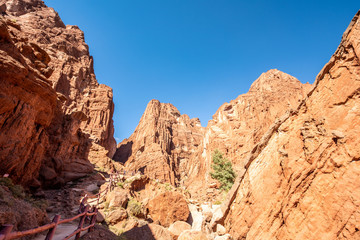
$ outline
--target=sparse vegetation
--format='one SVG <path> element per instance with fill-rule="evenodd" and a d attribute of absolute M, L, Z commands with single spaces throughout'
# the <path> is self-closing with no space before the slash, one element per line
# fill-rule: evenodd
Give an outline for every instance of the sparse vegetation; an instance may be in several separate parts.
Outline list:
<path fill-rule="evenodd" d="M 117 182 L 116 186 L 117 185 L 119 187 L 124 189 L 124 182 L 121 181 Z"/>
<path fill-rule="evenodd" d="M 113 226 L 109 226 L 109 230 L 120 237 L 121 234 L 122 236 L 123 230 L 121 229 L 116 228 L 118 227 Z"/>
<path fill-rule="evenodd" d="M 213 178 L 219 181 L 221 185 L 220 188 L 221 189 L 225 191 L 229 191 L 233 184 L 236 177 L 236 175 L 232 167 L 232 163 L 226 158 L 223 155 L 219 150 L 215 150 L 213 153 L 212 158 L 213 163 L 211 166 L 213 170 L 210 174 L 212 178 Z"/>
<path fill-rule="evenodd" d="M 127 237 L 123 235 L 125 234 L 120 234 L 122 235 L 118 236 L 117 240 L 128 240 L 128 238 L 125 238 Z"/>
<path fill-rule="evenodd" d="M 22 186 L 14 184 L 10 178 L 0 178 L 0 186 L 2 186 L 8 189 L 11 193 L 14 198 L 21 199 L 29 203 L 34 207 L 44 210 L 48 207 L 48 203 L 46 199 L 41 199 L 33 198 L 31 194 L 27 194 Z M 0 199 L 1 199 L 11 207 L 14 203 L 8 199 L 4 199 L 4 188 L 0 188 Z"/>
<path fill-rule="evenodd" d="M 137 217 L 142 215 L 143 214 L 142 210 L 143 210 L 141 202 L 138 202 L 138 201 L 134 199 L 130 199 L 128 203 L 128 204 L 127 208 L 130 215 Z"/>
<path fill-rule="evenodd" d="M 104 202 L 104 209 L 107 210 L 108 210 L 109 206 L 109 202 Z"/>
<path fill-rule="evenodd" d="M 165 183 L 164 186 L 166 191 L 171 191 L 172 190 L 172 186 L 168 183 Z"/>
<path fill-rule="evenodd" d="M 11 192 L 12 194 L 15 198 L 19 198 L 23 199 L 27 196 L 26 195 L 22 186 L 14 184 L 10 178 L 0 178 L 0 185 L 7 187 Z"/>

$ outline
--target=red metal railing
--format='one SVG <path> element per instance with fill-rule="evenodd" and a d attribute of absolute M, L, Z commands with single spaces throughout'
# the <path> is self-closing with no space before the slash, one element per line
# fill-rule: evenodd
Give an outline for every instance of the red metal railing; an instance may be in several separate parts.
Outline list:
<path fill-rule="evenodd" d="M 88 230 L 88 232 L 92 232 L 96 222 L 96 218 L 98 211 L 97 207 L 104 196 L 116 186 L 117 182 L 121 181 L 122 179 L 121 175 L 125 176 L 128 175 L 134 176 L 136 172 L 130 171 L 123 171 L 118 173 L 110 174 L 109 181 L 107 187 L 102 191 L 92 197 L 91 196 L 92 200 L 88 201 L 88 197 L 89 196 L 85 195 L 80 204 L 79 210 L 79 214 L 71 218 L 60 220 L 61 216 L 56 214 L 51 223 L 32 229 L 24 231 L 11 232 L 13 228 L 13 225 L 2 225 L 0 232 L 0 240 L 9 240 L 23 237 L 40 233 L 48 230 L 45 240 L 51 240 L 54 236 L 57 226 L 61 224 L 71 222 L 79 218 L 80 218 L 79 224 L 77 229 L 69 235 L 62 240 L 67 240 L 74 236 L 76 240 L 80 239 L 81 232 Z M 96 200 L 96 204 L 89 212 L 90 206 L 85 203 L 92 203 Z M 83 228 L 83 226 L 87 219 L 89 221 L 89 225 Z"/>
<path fill-rule="evenodd" d="M 76 230 L 63 239 L 65 240 L 69 239 L 75 235 L 76 235 L 75 240 L 79 239 L 82 231 L 86 231 L 91 232 L 96 222 L 96 216 L 98 211 L 95 206 L 92 211 L 89 211 L 89 205 L 85 206 L 85 207 L 83 212 L 72 218 L 60 220 L 61 216 L 56 214 L 53 219 L 52 223 L 32 229 L 24 231 L 12 232 L 13 226 L 11 225 L 3 225 L 2 229 L 0 232 L 0 240 L 9 240 L 23 237 L 40 233 L 44 231 L 49 230 L 46 236 L 45 240 L 52 240 L 56 230 L 57 226 L 61 224 L 71 222 L 79 218 L 80 220 L 78 227 Z M 90 220 L 89 225 L 83 228 L 83 226 L 87 217 L 91 217 Z"/>

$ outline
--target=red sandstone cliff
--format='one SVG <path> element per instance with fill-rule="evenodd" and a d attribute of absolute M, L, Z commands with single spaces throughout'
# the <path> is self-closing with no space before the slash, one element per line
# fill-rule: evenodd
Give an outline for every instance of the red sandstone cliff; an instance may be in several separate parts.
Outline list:
<path fill-rule="evenodd" d="M 277 70 L 270 70 L 259 77 L 252 85 L 248 93 L 241 95 L 236 99 L 220 107 L 206 128 L 202 128 L 198 120 L 190 120 L 187 115 L 181 115 L 175 107 L 170 104 L 164 104 L 154 100 L 149 103 L 133 135 L 119 144 L 114 159 L 123 163 L 131 170 L 145 169 L 144 173 L 171 183 L 183 182 L 191 192 L 197 195 L 206 195 L 206 189 L 203 185 L 213 182 L 209 176 L 212 152 L 216 149 L 220 150 L 233 162 L 236 169 L 242 168 L 246 155 L 260 139 L 274 120 L 292 108 L 296 108 L 309 90 L 311 86 L 310 84 L 301 84 L 296 78 Z"/>
<path fill-rule="evenodd" d="M 175 184 L 182 179 L 186 178 L 189 172 L 193 171 L 191 162 L 194 161 L 195 155 L 202 140 L 204 130 L 201 126 L 199 119 L 191 119 L 186 115 L 181 115 L 177 109 L 173 105 L 166 103 L 161 103 L 156 100 L 151 100 L 148 105 L 137 127 L 132 135 L 127 139 L 120 143 L 114 157 L 115 160 L 124 163 L 127 168 L 135 171 L 139 170 L 151 177 Z"/>
<path fill-rule="evenodd" d="M 116 145 L 113 135 L 113 126 L 112 117 L 114 108 L 111 88 L 98 83 L 95 77 L 93 66 L 93 60 L 86 45 L 83 32 L 76 26 L 65 26 L 55 11 L 51 8 L 46 7 L 42 0 L 23 0 L 7 1 L 1 0 L 0 5 L 6 3 L 6 15 L 0 18 L 0 132 L 0 175 L 7 173 L 17 182 L 38 186 L 38 179 L 47 184 L 60 184 L 66 181 L 83 176 L 92 170 L 93 166 L 89 161 L 99 161 L 90 157 L 95 150 L 99 152 L 105 158 L 114 154 Z"/>
<path fill-rule="evenodd" d="M 239 174 L 239 178 L 229 195 L 229 203 L 223 210 L 227 209 L 230 213 L 226 216 L 225 223 L 227 228 L 236 239 L 360 239 L 360 210 L 360 185 L 359 181 L 360 171 L 360 142 L 359 138 L 360 128 L 360 20 L 358 12 L 345 32 L 338 48 L 335 53 L 316 78 L 315 86 L 297 110 L 286 116 L 276 123 L 248 157 L 245 169 Z"/>
<path fill-rule="evenodd" d="M 227 158 L 233 162 L 234 169 L 238 170 L 243 168 L 247 155 L 260 140 L 273 122 L 288 111 L 296 108 L 311 88 L 311 84 L 303 84 L 295 78 L 274 68 L 262 74 L 251 86 L 248 93 L 239 95 L 236 99 L 222 105 L 214 115 L 212 120 L 210 120 L 206 128 L 201 147 L 201 156 L 200 161 L 195 162 L 198 172 L 190 177 L 185 184 L 192 194 L 203 199 L 211 200 L 214 196 L 214 191 L 207 190 L 203 185 L 209 186 L 213 180 L 208 173 L 211 171 L 212 155 L 215 149 L 219 149 Z"/>

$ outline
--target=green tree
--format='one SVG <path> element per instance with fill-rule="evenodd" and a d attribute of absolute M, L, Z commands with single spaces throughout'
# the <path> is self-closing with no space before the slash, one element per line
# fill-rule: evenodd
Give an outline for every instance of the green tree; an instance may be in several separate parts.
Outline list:
<path fill-rule="evenodd" d="M 223 155 L 220 151 L 216 149 L 213 153 L 212 156 L 212 160 L 213 162 L 211 166 L 213 170 L 210 174 L 212 178 L 213 178 L 219 181 L 221 185 L 220 189 L 227 191 L 229 191 L 233 184 L 236 177 L 236 175 L 232 167 L 232 163 L 226 158 Z"/>

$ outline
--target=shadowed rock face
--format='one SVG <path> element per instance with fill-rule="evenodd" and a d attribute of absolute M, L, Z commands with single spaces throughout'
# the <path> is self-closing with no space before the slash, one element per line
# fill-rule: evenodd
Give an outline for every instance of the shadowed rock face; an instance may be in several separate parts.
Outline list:
<path fill-rule="evenodd" d="M 7 1 L 1 0 L 0 5 L 6 4 L 6 15 L 0 19 L 0 100 L 0 159 L 1 167 L 0 174 L 8 173 L 16 182 L 35 186 L 39 186 L 38 178 L 47 185 L 58 184 L 83 176 L 92 170 L 93 166 L 89 161 L 93 151 L 98 151 L 106 160 L 114 154 L 116 145 L 113 135 L 113 126 L 112 117 L 114 108 L 111 88 L 97 83 L 93 68 L 93 59 L 89 54 L 88 47 L 84 41 L 84 33 L 76 26 L 65 26 L 55 11 L 47 7 L 41 0 L 17 0 Z"/>
<path fill-rule="evenodd" d="M 317 77 L 314 88 L 296 111 L 283 120 L 276 131 L 272 132 L 266 144 L 258 148 L 256 157 L 251 160 L 235 194 L 235 198 L 228 207 L 229 213 L 225 220 L 225 226 L 236 239 L 360 239 L 360 213 L 359 209 L 360 201 L 360 184 L 359 180 L 360 172 L 360 142 L 359 138 L 360 128 L 360 63 L 360 21 L 358 12 L 345 32 L 339 47 Z"/>

